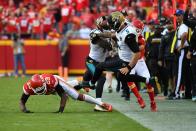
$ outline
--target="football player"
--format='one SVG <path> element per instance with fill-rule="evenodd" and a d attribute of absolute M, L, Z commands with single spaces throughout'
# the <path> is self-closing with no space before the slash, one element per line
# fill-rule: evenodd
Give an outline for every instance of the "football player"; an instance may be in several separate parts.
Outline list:
<path fill-rule="evenodd" d="M 89 84 L 93 86 L 100 75 L 104 70 L 112 70 L 116 72 L 118 72 L 118 79 L 119 79 L 124 82 L 144 82 L 148 84 L 153 85 L 155 82 L 155 78 L 148 78 L 138 75 L 134 74 L 130 74 L 131 71 L 135 66 L 140 58 L 140 52 L 138 42 L 138 34 L 135 27 L 131 26 L 131 24 L 127 24 L 125 21 L 123 14 L 117 11 L 117 12 L 110 13 L 112 14 L 108 17 L 108 22 L 111 28 L 116 32 L 115 36 L 117 39 L 119 59 L 117 59 L 114 61 L 107 61 L 103 63 L 99 63 L 96 67 L 95 72 L 91 81 Z M 143 100 L 136 87 L 132 86 L 134 87 L 130 87 L 132 91 L 135 95 L 136 96 L 141 108 L 145 108 L 145 104 Z M 152 93 L 149 92 L 151 103 L 151 111 L 157 111 L 156 102 L 155 104 L 154 96 L 154 92 L 152 86 L 148 90 L 152 91 L 150 92 Z M 110 37 L 113 37 L 113 34 L 111 34 Z"/>
<path fill-rule="evenodd" d="M 131 71 L 130 74 L 137 74 L 144 77 L 148 79 L 150 78 L 150 74 L 145 61 L 144 59 L 145 51 L 145 43 L 146 45 L 145 39 L 142 35 L 142 32 L 144 28 L 144 25 L 142 21 L 138 20 L 134 20 L 133 22 L 132 20 L 132 24 L 136 29 L 137 34 L 138 32 L 138 39 L 139 49 L 141 54 L 140 58 L 135 66 Z M 156 104 L 154 100 L 154 90 L 151 84 L 146 84 L 147 90 L 149 94 L 149 97 L 151 101 L 151 110 L 156 111 Z M 128 82 L 129 87 L 136 87 L 136 84 L 133 82 Z M 158 83 L 158 80 L 155 76 L 155 81 L 156 83 L 154 84 Z"/>
<path fill-rule="evenodd" d="M 85 101 L 92 104 L 96 104 L 105 109 L 108 111 L 112 111 L 112 107 L 110 104 L 104 103 L 95 99 L 95 98 L 85 94 L 78 93 L 73 87 L 74 86 L 78 84 L 78 81 L 71 81 L 67 82 L 61 77 L 56 75 L 48 74 L 44 74 L 40 75 L 36 74 L 32 76 L 31 79 L 26 82 L 23 86 L 23 92 L 21 97 L 19 107 L 20 105 L 20 110 L 25 113 L 30 113 L 30 112 L 25 105 L 28 99 L 31 95 L 49 95 L 55 93 L 56 91 L 61 98 L 61 100 L 59 110 L 58 109 L 57 113 L 62 113 L 64 110 L 65 104 L 66 106 L 67 95 L 76 100 L 83 101 Z"/>
<path fill-rule="evenodd" d="M 94 34 L 98 34 L 107 31 L 108 29 L 107 21 L 106 16 L 102 16 L 96 20 L 96 24 L 97 28 L 92 30 L 90 34 L 90 51 L 88 56 L 87 57 L 85 62 L 87 70 L 83 76 L 83 80 L 82 85 L 87 87 L 89 86 L 88 84 L 92 77 L 94 73 L 96 65 L 101 62 L 104 62 L 108 54 L 108 51 L 113 49 L 110 41 L 108 38 L 101 38 Z M 96 87 L 91 87 L 92 89 L 96 88 L 96 99 L 99 101 L 101 101 L 103 91 L 103 87 L 106 80 L 105 76 L 102 76 L 98 79 Z M 108 111 L 98 105 L 96 105 L 94 109 L 96 111 Z"/>

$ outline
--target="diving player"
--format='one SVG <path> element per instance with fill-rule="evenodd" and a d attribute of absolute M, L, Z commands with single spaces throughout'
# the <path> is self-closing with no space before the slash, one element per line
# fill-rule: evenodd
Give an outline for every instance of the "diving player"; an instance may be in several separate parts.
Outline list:
<path fill-rule="evenodd" d="M 100 106 L 108 111 L 112 111 L 112 107 L 110 104 L 104 103 L 95 99 L 95 98 L 85 94 L 78 93 L 73 87 L 74 86 L 78 84 L 78 81 L 71 81 L 67 82 L 61 77 L 56 75 L 48 74 L 44 74 L 40 75 L 36 74 L 32 76 L 31 79 L 26 82 L 23 86 L 23 92 L 21 97 L 20 100 L 19 107 L 20 105 L 20 110 L 25 113 L 30 113 L 30 112 L 25 105 L 28 99 L 31 95 L 49 95 L 55 93 L 56 91 L 61 98 L 61 100 L 59 110 L 56 112 L 63 113 L 67 98 L 67 95 L 76 100 L 83 101 L 85 101 L 92 104 L 96 104 Z"/>

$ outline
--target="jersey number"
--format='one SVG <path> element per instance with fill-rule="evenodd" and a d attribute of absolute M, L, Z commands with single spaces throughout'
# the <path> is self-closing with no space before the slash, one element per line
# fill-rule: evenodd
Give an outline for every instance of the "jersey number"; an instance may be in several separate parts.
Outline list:
<path fill-rule="evenodd" d="M 45 77 L 46 84 L 50 84 L 50 77 Z"/>

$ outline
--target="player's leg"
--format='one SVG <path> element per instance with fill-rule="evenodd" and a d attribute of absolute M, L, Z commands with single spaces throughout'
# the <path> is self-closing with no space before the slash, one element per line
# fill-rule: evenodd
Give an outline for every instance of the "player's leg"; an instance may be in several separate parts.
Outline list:
<path fill-rule="evenodd" d="M 130 100 L 130 91 L 126 81 L 121 81 L 122 85 L 122 93 L 121 97 L 124 97 L 126 101 L 127 100 Z"/>
<path fill-rule="evenodd" d="M 112 93 L 113 89 L 112 91 L 112 85 L 113 73 L 108 71 L 106 73 L 106 80 L 108 84 L 108 92 L 111 93 Z"/>
<path fill-rule="evenodd" d="M 95 98 L 89 95 L 85 94 L 80 94 L 72 87 L 74 86 L 72 86 L 64 81 L 65 80 L 59 79 L 59 85 L 62 86 L 62 87 L 67 94 L 72 98 L 76 100 L 85 101 L 92 104 L 96 104 L 100 106 L 109 111 L 112 111 L 112 106 L 110 104 L 104 103 L 95 99 Z"/>
<path fill-rule="evenodd" d="M 139 65 L 135 67 L 137 68 L 135 69 L 137 74 L 144 77 L 148 79 L 150 79 L 150 74 L 146 64 L 144 60 L 143 59 L 139 59 L 141 60 L 137 63 Z M 149 83 L 146 84 L 147 90 L 151 104 L 151 111 L 157 111 L 156 103 L 154 97 L 154 90 L 153 86 Z"/>
<path fill-rule="evenodd" d="M 144 108 L 145 107 L 145 103 L 141 95 L 140 94 L 136 85 L 134 82 L 128 82 L 128 85 L 129 87 L 136 97 L 141 108 Z"/>
<path fill-rule="evenodd" d="M 106 71 L 110 71 L 117 72 L 118 70 L 122 65 L 122 59 L 121 61 L 118 57 L 117 59 L 113 59 L 103 62 L 100 63 L 96 65 L 95 71 L 94 73 L 91 81 L 90 84 L 94 85 L 99 78 L 102 74 L 102 72 L 106 70 Z"/>
<path fill-rule="evenodd" d="M 95 88 L 96 98 L 96 100 L 101 101 L 102 101 L 103 88 L 106 80 L 105 76 L 102 76 L 98 79 L 97 84 Z M 98 105 L 97 104 L 94 108 L 95 111 L 105 111 L 103 108 Z"/>
<path fill-rule="evenodd" d="M 144 108 L 145 107 L 145 103 L 143 99 L 138 90 L 138 88 L 134 82 L 127 82 L 128 86 L 133 93 L 136 97 L 141 108 Z M 137 62 L 137 63 L 133 69 L 131 70 L 130 74 L 135 74 L 137 70 L 139 67 L 139 62 Z"/>

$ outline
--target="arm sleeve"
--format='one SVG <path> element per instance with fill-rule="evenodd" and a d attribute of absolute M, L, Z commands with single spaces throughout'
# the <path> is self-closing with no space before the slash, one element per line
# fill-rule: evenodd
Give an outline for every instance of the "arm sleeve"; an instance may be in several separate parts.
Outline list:
<path fill-rule="evenodd" d="M 137 42 L 136 41 L 136 35 L 132 34 L 128 34 L 125 39 L 125 42 L 131 50 L 135 53 L 139 52 L 139 46 Z"/>

